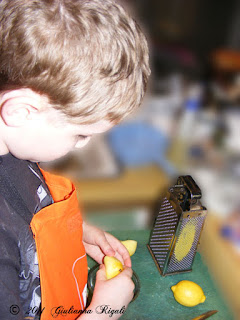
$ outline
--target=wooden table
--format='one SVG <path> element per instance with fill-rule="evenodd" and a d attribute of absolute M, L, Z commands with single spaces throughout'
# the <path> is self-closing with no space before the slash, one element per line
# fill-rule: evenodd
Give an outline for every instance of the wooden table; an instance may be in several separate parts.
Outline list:
<path fill-rule="evenodd" d="M 88 179 L 75 182 L 77 188 L 78 196 L 82 205 L 85 210 L 96 210 L 109 209 L 139 206 L 151 207 L 160 196 L 169 186 L 169 180 L 166 174 L 156 166 L 155 165 L 138 168 L 133 168 L 125 169 L 118 177 L 114 178 L 102 179 L 94 180 Z"/>

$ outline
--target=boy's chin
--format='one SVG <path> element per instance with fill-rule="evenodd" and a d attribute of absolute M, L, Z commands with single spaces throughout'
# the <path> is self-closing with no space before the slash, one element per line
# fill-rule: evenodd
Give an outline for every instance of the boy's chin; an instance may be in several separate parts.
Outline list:
<path fill-rule="evenodd" d="M 29 161 L 34 163 L 38 163 L 41 162 L 41 163 L 54 161 L 58 159 L 57 157 L 48 158 L 46 157 L 40 157 L 42 156 L 38 157 L 36 160 L 36 158 L 26 157 L 21 157 L 18 159 Z"/>
<path fill-rule="evenodd" d="M 50 154 L 48 153 L 44 154 L 32 153 L 33 154 L 26 152 L 27 153 L 17 152 L 13 152 L 16 150 L 12 150 L 12 155 L 21 160 L 25 160 L 28 161 L 35 163 L 42 162 L 40 163 L 55 161 L 67 155 L 65 154 L 55 153 Z"/>
<path fill-rule="evenodd" d="M 41 157 L 41 156 L 36 159 L 35 158 L 25 159 L 27 160 L 34 163 L 45 163 L 49 162 L 56 161 L 64 157 L 65 155 L 61 156 L 57 156 L 49 157 Z"/>
<path fill-rule="evenodd" d="M 49 159 L 44 158 L 44 159 L 39 158 L 38 160 L 34 159 L 25 159 L 27 160 L 34 163 L 40 163 L 41 161 L 41 163 L 54 161 L 58 159 L 55 158 Z"/>

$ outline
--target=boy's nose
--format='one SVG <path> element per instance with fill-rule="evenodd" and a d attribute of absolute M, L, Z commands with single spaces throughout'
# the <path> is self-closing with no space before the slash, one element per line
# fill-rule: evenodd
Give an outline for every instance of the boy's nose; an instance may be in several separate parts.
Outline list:
<path fill-rule="evenodd" d="M 87 137 L 78 141 L 75 146 L 75 148 L 77 148 L 78 149 L 83 147 L 90 141 L 91 137 L 90 135 L 89 137 Z"/>

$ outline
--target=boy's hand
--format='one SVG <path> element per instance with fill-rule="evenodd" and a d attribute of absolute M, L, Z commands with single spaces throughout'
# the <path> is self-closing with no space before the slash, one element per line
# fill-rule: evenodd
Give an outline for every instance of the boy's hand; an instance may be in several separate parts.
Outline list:
<path fill-rule="evenodd" d="M 106 255 L 111 256 L 115 256 L 119 260 L 127 267 L 131 267 L 131 260 L 128 252 L 124 245 L 116 238 L 109 233 L 105 232 L 98 228 L 87 224 L 87 223 L 83 222 L 83 243 L 85 247 L 86 253 L 90 256 L 97 262 L 100 264 L 102 264 L 103 257 Z"/>
<path fill-rule="evenodd" d="M 134 284 L 131 278 L 132 276 L 132 269 L 126 266 L 123 271 L 119 275 L 109 280 L 106 279 L 105 265 L 101 265 L 97 273 L 96 278 L 96 282 L 95 286 L 92 300 L 90 306 L 87 308 L 93 311 L 93 316 L 95 313 L 95 319 L 100 319 L 102 320 L 109 319 L 110 314 L 106 312 L 112 310 L 119 311 L 122 309 L 124 313 L 134 294 Z M 119 318 L 123 313 L 117 313 L 116 311 L 111 318 L 115 320 Z"/>

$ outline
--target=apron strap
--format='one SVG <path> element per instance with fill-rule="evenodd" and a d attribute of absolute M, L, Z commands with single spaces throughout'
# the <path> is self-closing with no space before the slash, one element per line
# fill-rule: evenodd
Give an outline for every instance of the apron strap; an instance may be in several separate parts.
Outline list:
<path fill-rule="evenodd" d="M 12 206 L 15 211 L 16 211 L 29 225 L 32 218 L 32 214 L 24 202 L 22 198 L 17 189 L 10 179 L 4 167 L 0 160 L 0 194 L 6 199 L 10 206 Z M 27 219 L 27 216 L 31 217 L 31 220 Z M 28 213 L 30 214 L 25 214 Z"/>

